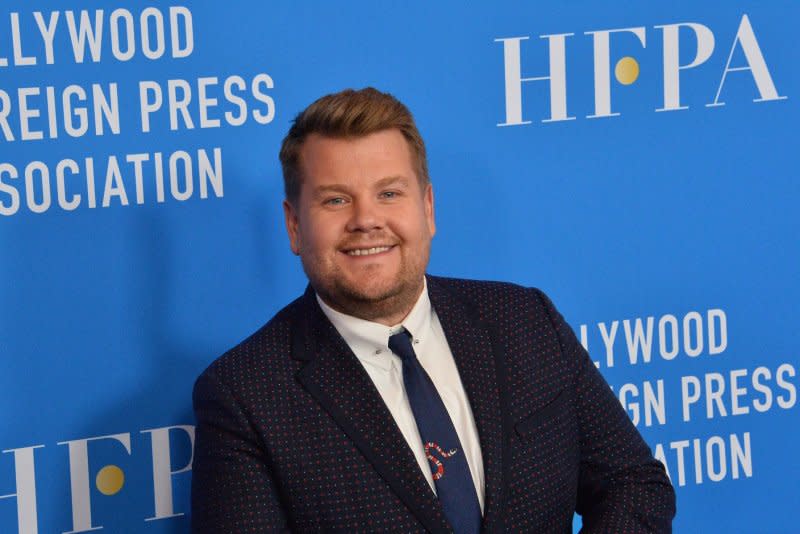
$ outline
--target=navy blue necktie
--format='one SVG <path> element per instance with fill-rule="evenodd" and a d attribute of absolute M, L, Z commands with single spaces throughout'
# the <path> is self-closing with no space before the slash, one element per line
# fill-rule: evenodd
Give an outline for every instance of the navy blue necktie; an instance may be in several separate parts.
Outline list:
<path fill-rule="evenodd" d="M 457 534 L 479 533 L 481 524 L 481 513 L 478 499 L 465 454 L 448 413 L 433 383 L 418 361 L 412 346 L 409 333 L 405 330 L 389 337 L 388 347 L 402 359 L 403 378 L 410 405 L 430 464 L 437 493 L 447 519 Z"/>

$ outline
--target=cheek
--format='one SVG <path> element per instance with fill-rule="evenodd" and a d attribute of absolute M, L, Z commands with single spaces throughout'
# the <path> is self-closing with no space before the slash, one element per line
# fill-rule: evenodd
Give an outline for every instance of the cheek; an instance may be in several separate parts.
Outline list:
<path fill-rule="evenodd" d="M 400 238 L 404 243 L 404 248 L 414 259 L 421 258 L 421 255 L 428 246 L 431 238 L 427 225 L 422 221 L 411 224 L 406 224 L 401 227 L 396 228 L 396 232 Z"/>
<path fill-rule="evenodd" d="M 333 222 L 318 218 L 307 223 L 300 234 L 301 246 L 306 253 L 310 253 L 316 256 L 320 256 L 334 253 L 338 242 L 338 233 Z"/>
<path fill-rule="evenodd" d="M 421 208 L 413 217 L 409 215 L 406 225 L 409 231 L 414 233 L 409 235 L 418 236 L 419 239 L 424 240 L 430 239 L 435 229 L 432 218 Z"/>

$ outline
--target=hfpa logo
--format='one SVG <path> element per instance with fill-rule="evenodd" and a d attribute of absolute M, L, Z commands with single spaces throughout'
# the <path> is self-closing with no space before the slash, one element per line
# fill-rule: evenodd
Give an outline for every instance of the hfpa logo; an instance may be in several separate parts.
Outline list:
<path fill-rule="evenodd" d="M 72 528 L 62 534 L 73 534 L 102 529 L 102 525 L 95 524 L 92 519 L 89 456 L 89 443 L 103 441 L 120 443 L 129 456 L 132 452 L 130 432 L 58 442 L 58 445 L 67 447 L 69 466 L 71 496 Z M 152 479 L 155 502 L 153 515 L 144 519 L 146 522 L 183 516 L 182 512 L 174 512 L 172 480 L 174 475 L 192 470 L 193 452 L 186 464 L 177 468 L 173 466 L 170 451 L 170 433 L 181 433 L 187 436 L 192 452 L 194 448 L 195 427 L 190 425 L 178 425 L 140 431 L 150 435 L 152 460 Z M 38 534 L 37 500 L 34 450 L 46 447 L 40 444 L 22 448 L 2 450 L 3 454 L 12 454 L 14 461 L 16 493 L 0 495 L 0 499 L 16 499 L 19 534 Z M 114 495 L 122 489 L 125 479 L 124 472 L 117 465 L 109 464 L 98 470 L 95 477 L 95 486 L 103 495 Z"/>
<path fill-rule="evenodd" d="M 520 55 L 521 41 L 529 40 L 528 36 L 499 38 L 494 41 L 503 43 L 505 78 L 505 121 L 496 126 L 512 126 L 530 124 L 530 120 L 523 120 L 522 89 L 524 83 L 535 81 L 549 81 L 550 95 L 550 117 L 541 122 L 571 121 L 577 117 L 569 115 L 567 107 L 566 41 L 573 33 L 540 35 L 549 43 L 549 74 L 545 76 L 522 77 Z M 705 25 L 692 22 L 653 26 L 660 30 L 663 43 L 663 105 L 655 110 L 659 112 L 689 109 L 680 103 L 680 72 L 698 67 L 710 58 L 715 48 L 715 34 Z M 730 72 L 749 71 L 753 78 L 759 95 L 753 102 L 782 100 L 788 98 L 778 94 L 749 18 L 745 13 L 741 19 L 713 100 L 706 107 L 724 106 L 719 97 Z M 635 35 L 643 48 L 646 46 L 646 28 L 641 26 L 584 32 L 593 38 L 594 80 L 594 112 L 586 118 L 601 118 L 621 115 L 611 110 L 611 78 L 610 39 L 612 34 L 627 33 Z M 618 82 L 629 86 L 639 75 L 639 64 L 631 57 L 623 57 L 616 64 L 614 73 Z M 698 46 L 693 61 L 681 64 L 679 58 L 680 39 L 678 34 L 682 28 L 693 32 Z M 745 66 L 731 66 L 731 61 L 737 48 L 741 48 L 746 62 Z"/>

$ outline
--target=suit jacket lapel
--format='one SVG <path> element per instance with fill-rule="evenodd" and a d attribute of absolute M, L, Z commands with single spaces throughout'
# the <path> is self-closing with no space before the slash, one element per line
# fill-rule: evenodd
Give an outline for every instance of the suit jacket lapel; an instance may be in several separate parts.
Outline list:
<path fill-rule="evenodd" d="M 443 329 L 469 400 L 479 434 L 485 477 L 484 530 L 488 532 L 502 531 L 503 463 L 508 462 L 507 443 L 503 438 L 510 434 L 504 430 L 505 421 L 503 415 L 507 410 L 502 409 L 505 387 L 504 357 L 498 351 L 497 337 L 492 328 L 486 324 L 455 294 L 443 287 L 435 278 L 428 276 L 428 288 L 431 302 Z"/>
<path fill-rule="evenodd" d="M 293 353 L 296 358 L 308 361 L 298 372 L 297 378 L 306 389 L 331 416 L 409 509 L 430 532 L 451 532 L 440 505 L 421 472 L 416 460 L 379 393 L 356 357 L 320 309 L 313 291 L 309 288 L 304 296 L 301 316 L 295 318 L 293 336 Z"/>

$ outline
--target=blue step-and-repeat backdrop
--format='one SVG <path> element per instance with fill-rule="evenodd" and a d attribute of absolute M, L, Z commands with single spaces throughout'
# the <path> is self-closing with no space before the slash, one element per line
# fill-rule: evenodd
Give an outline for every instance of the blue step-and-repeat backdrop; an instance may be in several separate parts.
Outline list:
<path fill-rule="evenodd" d="M 305 288 L 305 278 L 289 247 L 283 226 L 279 144 L 295 114 L 318 96 L 347 87 L 375 86 L 395 94 L 411 108 L 428 143 L 438 222 L 430 273 L 511 281 L 545 289 L 566 317 L 671 477 L 678 494 L 677 532 L 799 532 L 794 516 L 800 500 L 797 313 L 800 296 L 798 85 L 800 4 L 794 1 L 662 2 L 224 2 L 4 1 L 0 12 L 0 532 L 41 533 L 114 532 L 173 533 L 187 532 L 194 428 L 190 397 L 193 380 L 213 359 L 250 334 Z"/>

